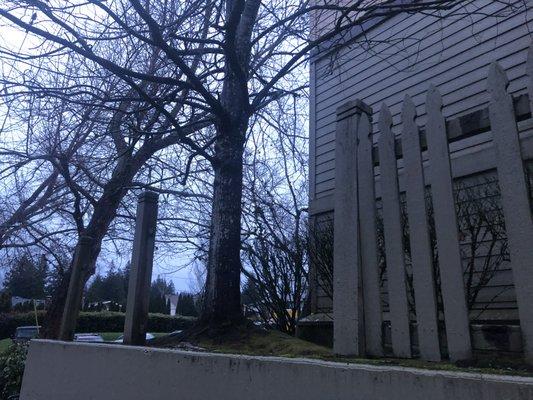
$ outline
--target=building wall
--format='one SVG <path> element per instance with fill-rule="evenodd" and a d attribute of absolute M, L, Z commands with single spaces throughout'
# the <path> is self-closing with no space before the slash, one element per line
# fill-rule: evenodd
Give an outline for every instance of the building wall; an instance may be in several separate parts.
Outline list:
<path fill-rule="evenodd" d="M 358 98 L 364 101 L 376 111 L 382 102 L 386 102 L 391 109 L 395 126 L 400 122 L 399 114 L 402 100 L 406 94 L 410 95 L 417 106 L 419 125 L 425 125 L 425 112 L 424 101 L 429 83 L 435 84 L 443 94 L 444 114 L 448 120 L 488 106 L 488 95 L 485 90 L 488 68 L 491 62 L 497 59 L 507 71 L 510 81 L 509 89 L 514 95 L 526 92 L 525 60 L 533 26 L 533 9 L 506 16 L 502 11 L 504 5 L 499 2 L 481 1 L 467 2 L 444 19 L 419 13 L 411 15 L 402 14 L 386 20 L 368 32 L 342 51 L 332 54 L 323 54 L 315 59 L 311 66 L 310 174 L 310 192 L 311 210 L 316 209 L 314 202 L 323 198 L 320 209 L 332 208 L 331 196 L 334 188 L 334 167 L 335 109 L 346 101 Z M 374 121 L 375 139 L 379 136 L 376 119 Z M 468 10 L 475 10 L 479 12 L 469 15 Z M 524 1 L 517 1 L 517 6 L 524 5 Z M 531 1 L 525 1 L 530 9 Z"/>
<path fill-rule="evenodd" d="M 317 226 L 332 218 L 335 166 L 335 141 L 336 109 L 347 101 L 361 99 L 374 109 L 373 138 L 376 143 L 379 137 L 377 113 L 383 101 L 389 106 L 393 115 L 393 131 L 399 134 L 401 105 L 405 95 L 409 93 L 418 108 L 417 124 L 423 128 L 426 122 L 425 105 L 426 91 L 430 84 L 436 85 L 443 96 L 443 112 L 448 122 L 487 108 L 490 96 L 486 91 L 489 64 L 496 60 L 504 67 L 510 80 L 509 90 L 516 99 L 527 92 L 526 62 L 528 49 L 532 41 L 533 16 L 532 1 L 516 1 L 518 13 L 502 13 L 504 4 L 477 0 L 465 2 L 460 9 L 448 12 L 446 18 L 417 14 L 396 16 L 380 22 L 362 37 L 340 51 L 318 55 L 311 64 L 310 145 L 310 212 Z M 495 186 L 491 150 L 492 132 L 486 131 L 479 134 L 466 136 L 450 144 L 452 171 L 458 186 L 467 187 L 485 185 L 479 195 Z M 498 265 L 498 271 L 484 286 L 472 308 L 471 319 L 517 320 L 516 306 L 511 266 L 507 258 Z M 533 119 L 519 123 L 521 137 L 525 138 L 523 149 L 530 180 L 533 180 L 533 142 L 530 137 L 533 133 Z M 314 312 L 331 312 L 331 299 L 316 280 L 311 283 L 314 308 Z M 465 272 L 468 267 L 469 238 L 466 234 L 461 243 Z M 382 297 L 384 313 L 388 310 L 387 281 L 384 273 Z M 488 258 L 481 254 L 474 262 L 481 267 Z M 375 177 L 379 208 L 379 168 L 377 168 Z M 400 189 L 404 186 L 400 161 Z M 476 14 L 467 13 L 476 9 Z"/>

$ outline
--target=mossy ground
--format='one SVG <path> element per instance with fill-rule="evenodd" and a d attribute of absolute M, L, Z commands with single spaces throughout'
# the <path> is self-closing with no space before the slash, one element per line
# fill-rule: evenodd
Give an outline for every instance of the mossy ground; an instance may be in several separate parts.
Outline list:
<path fill-rule="evenodd" d="M 236 333 L 224 338 L 219 338 L 201 337 L 195 342 L 198 346 L 212 352 L 229 353 L 264 356 L 275 356 L 295 358 L 328 358 L 332 354 L 330 349 L 296 338 L 278 331 L 257 328 L 253 329 L 241 329 Z"/>
<path fill-rule="evenodd" d="M 304 358 L 345 363 L 353 363 L 380 366 L 397 366 L 448 371 L 457 371 L 475 373 L 533 376 L 533 367 L 526 365 L 523 361 L 509 358 L 498 358 L 482 357 L 475 360 L 455 364 L 448 362 L 426 362 L 416 359 L 374 358 L 362 358 L 340 357 L 333 354 L 331 349 L 308 342 L 274 330 L 262 329 L 248 323 L 215 336 L 209 335 L 202 331 L 189 336 L 161 337 L 149 344 L 154 347 L 191 349 L 201 351 L 217 353 L 262 356 L 275 356 L 291 358 Z"/>

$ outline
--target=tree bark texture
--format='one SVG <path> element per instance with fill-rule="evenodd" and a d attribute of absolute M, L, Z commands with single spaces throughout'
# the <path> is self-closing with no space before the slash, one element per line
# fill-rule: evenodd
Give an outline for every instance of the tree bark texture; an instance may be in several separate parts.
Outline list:
<path fill-rule="evenodd" d="M 217 161 L 214 166 L 214 189 L 212 207 L 212 216 L 205 303 L 201 321 L 212 326 L 236 323 L 242 319 L 242 313 L 240 295 L 240 278 L 241 268 L 240 251 L 241 245 L 240 240 L 241 228 L 243 161 L 243 142 L 242 135 L 238 132 L 223 133 L 216 144 Z"/>
<path fill-rule="evenodd" d="M 96 204 L 91 219 L 85 230 L 80 233 L 76 248 L 76 252 L 83 252 L 83 257 L 76 257 L 76 253 L 73 256 L 69 272 L 63 276 L 46 314 L 42 333 L 45 338 L 56 339 L 60 337 L 64 340 L 71 340 L 79 311 L 84 287 L 90 277 L 94 274 L 96 261 L 100 252 L 103 239 L 107 233 L 109 226 L 115 217 L 120 204 L 140 167 L 144 161 L 125 156 L 116 167 L 112 177 L 104 187 L 102 195 Z M 68 319 L 70 326 L 65 328 L 61 335 L 61 322 L 64 317 Z M 70 303 L 74 302 L 74 307 L 68 307 L 71 315 L 65 316 L 64 312 L 68 298 Z"/>

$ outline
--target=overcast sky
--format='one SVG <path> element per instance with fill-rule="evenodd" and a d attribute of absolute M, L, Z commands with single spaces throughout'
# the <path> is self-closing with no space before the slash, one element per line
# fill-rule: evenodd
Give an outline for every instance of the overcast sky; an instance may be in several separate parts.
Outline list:
<path fill-rule="evenodd" d="M 187 265 L 193 255 L 177 251 L 173 254 L 170 254 L 168 247 L 164 253 L 156 251 L 152 276 L 155 280 L 159 275 L 173 281 L 177 291 L 189 291 L 197 287 L 197 281 L 191 267 Z M 122 267 L 131 259 L 131 249 L 127 249 L 117 252 L 113 246 L 103 244 L 103 251 L 97 263 L 97 269 L 99 273 L 105 274 L 106 270 L 113 260 L 115 266 Z M 2 35 L 0 35 L 0 42 L 4 45 L 17 50 L 21 48 L 27 49 L 32 46 L 32 36 L 28 36 L 19 30 L 2 26 Z M 2 66 L 6 75 L 16 73 L 14 69 L 3 63 Z M 0 265 L 0 287 L 3 280 L 6 269 L 4 265 Z M 0 140 L 6 140 L 6 138 L 0 136 Z M 4 107 L 1 102 L 0 107 Z"/>

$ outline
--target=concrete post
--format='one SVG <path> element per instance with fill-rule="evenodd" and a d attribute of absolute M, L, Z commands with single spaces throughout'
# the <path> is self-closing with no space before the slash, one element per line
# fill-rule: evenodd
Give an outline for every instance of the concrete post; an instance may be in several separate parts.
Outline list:
<path fill-rule="evenodd" d="M 407 210 L 410 243 L 414 293 L 416 309 L 416 315 L 420 356 L 423 360 L 434 361 L 441 361 L 439 337 L 436 289 L 432 255 L 432 246 L 429 231 L 429 225 L 425 194 L 425 178 L 423 170 L 422 155 L 420 141 L 419 128 L 415 121 L 417 114 L 416 107 L 411 97 L 406 94 L 402 109 L 402 123 L 403 127 L 401 137 L 402 143 Z"/>
<path fill-rule="evenodd" d="M 89 259 L 93 244 L 93 238 L 86 236 L 81 236 L 75 251 L 74 261 L 72 265 L 68 291 L 60 327 L 59 339 L 65 341 L 70 341 L 73 339 L 77 321 L 78 312 L 81 306 L 84 285 L 85 281 L 82 276 L 88 267 L 87 263 Z"/>
<path fill-rule="evenodd" d="M 359 235 L 362 278 L 365 334 L 365 350 L 367 355 L 374 356 L 383 356 L 381 292 L 379 272 L 379 259 L 377 233 L 376 202 L 373 157 L 373 138 L 371 121 L 372 111 L 369 106 L 367 111 L 361 115 L 357 130 L 358 140 L 357 158 L 359 218 Z"/>
<path fill-rule="evenodd" d="M 491 95 L 489 109 L 496 159 L 499 186 L 501 190 L 501 199 L 509 248 L 523 341 L 524 354 L 526 361 L 533 364 L 533 314 L 531 310 L 533 303 L 533 223 L 531 211 L 530 195 L 524 168 L 522 153 L 512 97 L 507 90 L 509 82 L 506 72 L 499 63 L 493 63 L 490 69 L 488 80 L 488 90 Z M 528 64 L 533 63 L 533 59 L 529 59 Z"/>
<path fill-rule="evenodd" d="M 157 220 L 158 204 L 158 194 L 153 192 L 146 191 L 140 195 L 138 201 L 135 232 L 127 301 L 124 332 L 124 343 L 134 345 L 143 345 L 145 341 L 146 328 L 148 315 L 149 299 L 155 243 L 155 236 Z"/>
<path fill-rule="evenodd" d="M 383 223 L 383 235 L 385 243 L 385 251 L 388 295 L 389 299 L 391 330 L 391 339 L 393 352 L 396 357 L 405 358 L 411 358 L 411 350 L 409 316 L 406 281 L 404 245 L 401 216 L 400 197 L 398 178 L 397 161 L 395 149 L 395 135 L 392 129 L 393 121 L 391 112 L 387 105 L 383 103 L 380 111 L 379 122 L 380 135 L 378 143 Z"/>
<path fill-rule="evenodd" d="M 463 278 L 463 273 L 458 232 L 459 228 L 455 205 L 449 148 L 445 121 L 442 111 L 442 96 L 436 87 L 431 85 L 427 93 L 426 108 L 428 119 L 426 126 L 428 151 L 430 163 L 429 168 L 437 245 L 439 257 L 439 265 L 449 358 L 453 361 L 471 359 L 472 351 L 469 322 L 469 317 Z"/>
<path fill-rule="evenodd" d="M 333 302 L 334 324 L 334 353 L 342 355 L 363 355 L 365 350 L 362 281 L 359 237 L 359 212 L 357 186 L 357 130 L 361 115 L 368 107 L 359 101 L 353 101 L 345 104 L 337 109 L 337 120 L 335 150 L 334 238 L 334 277 Z"/>

